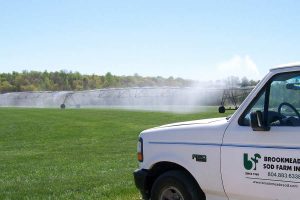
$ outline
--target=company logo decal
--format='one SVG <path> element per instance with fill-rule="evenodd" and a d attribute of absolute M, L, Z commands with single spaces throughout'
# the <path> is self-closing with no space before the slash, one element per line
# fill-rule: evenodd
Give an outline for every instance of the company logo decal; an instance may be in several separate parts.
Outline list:
<path fill-rule="evenodd" d="M 245 178 L 251 181 L 252 183 L 257 184 L 277 186 L 288 188 L 298 188 L 300 184 L 300 157 L 296 157 L 274 156 L 264 155 L 257 153 L 251 154 L 253 153 L 243 153 L 243 166 L 245 170 L 244 174 Z"/>
<path fill-rule="evenodd" d="M 249 158 L 249 155 L 246 153 L 244 153 L 244 168 L 247 170 L 256 170 L 257 163 L 259 162 L 259 159 L 261 159 L 261 155 L 257 153 L 256 154 L 255 153 L 253 157 Z"/>

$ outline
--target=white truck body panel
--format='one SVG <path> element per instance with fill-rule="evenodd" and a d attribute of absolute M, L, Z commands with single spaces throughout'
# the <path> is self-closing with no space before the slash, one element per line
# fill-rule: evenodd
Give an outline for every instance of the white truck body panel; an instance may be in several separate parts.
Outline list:
<path fill-rule="evenodd" d="M 186 122 L 171 124 L 143 131 L 140 135 L 144 142 L 143 151 L 145 160 L 140 163 L 140 169 L 150 169 L 157 163 L 166 161 L 175 163 L 185 168 L 194 177 L 205 194 L 207 200 L 250 200 L 254 199 L 259 200 L 291 199 L 295 200 L 300 198 L 300 127 L 277 126 L 271 127 L 271 131 L 253 131 L 250 126 L 242 126 L 238 124 L 239 119 L 248 106 L 274 75 L 285 72 L 292 72 L 296 71 L 300 72 L 300 66 L 289 66 L 280 68 L 272 69 L 260 83 L 253 90 L 235 113 L 229 119 L 223 118 L 218 118 Z M 193 153 L 207 156 L 207 162 L 196 162 L 192 157 Z M 293 162 L 299 159 L 299 162 Z"/>
<path fill-rule="evenodd" d="M 220 149 L 223 135 L 225 130 L 229 123 L 225 118 L 214 118 L 216 119 L 200 120 L 188 122 L 167 125 L 152 129 L 147 130 L 141 133 L 141 136 L 145 142 L 144 143 L 144 157 L 148 159 L 141 164 L 140 168 L 149 169 L 156 163 L 163 161 L 167 161 L 179 164 L 188 170 L 196 179 L 201 188 L 210 196 L 210 199 L 227 199 L 222 184 L 220 169 Z M 204 163 L 198 162 L 192 159 L 192 154 L 195 153 L 207 155 L 209 161 Z"/>
<path fill-rule="evenodd" d="M 242 113 L 270 78 L 276 74 L 283 72 L 290 72 L 300 70 L 300 68 L 290 67 L 283 67 L 281 68 L 272 69 L 268 75 L 261 81 L 231 118 L 230 123 L 224 136 L 223 144 L 221 153 L 222 173 L 224 188 L 230 200 L 236 200 L 241 199 L 246 200 L 259 199 L 263 200 L 276 199 L 298 199 L 300 196 L 299 179 L 297 180 L 289 178 L 268 176 L 268 172 L 282 173 L 283 176 L 291 174 L 298 174 L 300 179 L 300 173 L 299 172 L 285 173 L 291 170 L 281 170 L 275 168 L 278 166 L 295 166 L 295 164 L 287 165 L 278 163 L 259 161 L 256 171 L 247 171 L 243 166 L 243 158 L 240 157 L 245 153 L 252 156 L 257 153 L 264 157 L 300 158 L 300 127 L 272 127 L 270 131 L 254 131 L 248 126 L 241 126 L 238 124 L 238 120 Z M 274 165 L 274 169 L 263 169 L 264 164 Z M 247 172 L 253 175 L 246 175 Z"/>

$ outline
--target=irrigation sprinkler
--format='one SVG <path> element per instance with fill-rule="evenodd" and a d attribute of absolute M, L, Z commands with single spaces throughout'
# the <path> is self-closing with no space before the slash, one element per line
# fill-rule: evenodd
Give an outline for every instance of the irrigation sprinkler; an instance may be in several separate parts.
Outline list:
<path fill-rule="evenodd" d="M 219 113 L 225 113 L 226 110 L 237 110 L 238 108 L 238 102 L 241 102 L 241 100 L 245 99 L 250 92 L 251 92 L 254 87 L 250 86 L 248 87 L 235 87 L 227 88 L 223 89 L 223 93 L 222 97 L 221 104 L 218 109 Z"/>

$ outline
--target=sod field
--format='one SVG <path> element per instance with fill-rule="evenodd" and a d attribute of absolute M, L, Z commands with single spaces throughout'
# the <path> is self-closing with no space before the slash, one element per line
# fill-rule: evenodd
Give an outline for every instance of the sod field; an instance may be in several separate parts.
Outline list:
<path fill-rule="evenodd" d="M 132 200 L 141 198 L 134 184 L 132 173 L 138 166 L 136 158 L 136 146 L 138 135 L 142 130 L 168 123 L 207 118 L 225 116 L 229 114 L 217 114 L 217 108 L 211 108 L 204 112 L 191 114 L 179 114 L 159 112 L 131 111 L 107 109 L 69 109 L 65 110 L 51 109 L 0 108 L 0 199 L 99 199 L 104 200 L 111 199 L 115 200 L 119 199 Z"/>

